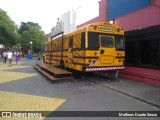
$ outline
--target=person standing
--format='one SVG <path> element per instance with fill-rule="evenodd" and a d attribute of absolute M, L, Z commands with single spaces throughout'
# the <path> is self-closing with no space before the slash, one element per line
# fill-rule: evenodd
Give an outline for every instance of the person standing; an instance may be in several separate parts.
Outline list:
<path fill-rule="evenodd" d="M 20 66 L 20 54 L 17 50 L 15 54 L 16 65 L 19 66 Z"/>
<path fill-rule="evenodd" d="M 10 67 L 12 64 L 12 60 L 13 54 L 10 50 L 7 54 L 8 59 L 8 63 Z"/>
<path fill-rule="evenodd" d="M 40 62 L 41 60 L 41 54 L 42 53 L 38 52 L 38 56 L 37 61 Z"/>
<path fill-rule="evenodd" d="M 3 63 L 6 63 L 7 57 L 7 52 L 5 51 L 3 52 L 3 56 L 4 60 Z"/>

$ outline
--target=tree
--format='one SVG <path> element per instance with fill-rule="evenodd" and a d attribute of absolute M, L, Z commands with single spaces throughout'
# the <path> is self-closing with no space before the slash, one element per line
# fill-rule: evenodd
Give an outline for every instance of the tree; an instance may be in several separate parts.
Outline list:
<path fill-rule="evenodd" d="M 17 41 L 19 38 L 18 31 L 18 27 L 16 25 L 7 14 L 6 12 L 1 9 L 0 10 L 0 43 L 6 45 L 4 46 L 10 47 L 14 46 L 17 42 Z"/>
<path fill-rule="evenodd" d="M 19 32 L 21 36 L 20 37 L 20 43 L 23 51 L 26 52 L 27 52 L 27 50 L 31 49 L 30 46 L 31 46 L 30 43 L 32 40 L 32 50 L 37 53 L 39 51 L 44 51 L 45 35 L 44 31 L 41 30 L 41 26 L 40 26 L 36 23 L 30 22 L 24 23 L 26 22 L 21 22 L 21 26 L 20 27 Z"/>

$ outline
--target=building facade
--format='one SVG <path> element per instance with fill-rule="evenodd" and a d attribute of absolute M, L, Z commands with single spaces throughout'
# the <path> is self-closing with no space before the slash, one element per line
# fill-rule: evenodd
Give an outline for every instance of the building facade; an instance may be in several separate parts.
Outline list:
<path fill-rule="evenodd" d="M 94 22 L 104 22 L 108 21 L 113 20 L 115 24 L 116 24 L 123 28 L 125 32 L 126 46 L 126 69 L 120 73 L 121 77 L 132 79 L 139 81 L 156 85 L 160 86 L 160 0 L 101 0 L 99 3 L 99 16 L 98 16 L 87 22 L 81 25 L 77 26 L 78 27 Z"/>

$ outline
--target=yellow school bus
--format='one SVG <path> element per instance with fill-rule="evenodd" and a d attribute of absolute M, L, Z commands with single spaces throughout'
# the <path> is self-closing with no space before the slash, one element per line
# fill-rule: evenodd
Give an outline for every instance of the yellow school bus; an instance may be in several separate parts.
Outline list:
<path fill-rule="evenodd" d="M 44 56 L 44 62 L 60 66 L 63 68 L 68 68 L 80 71 L 88 72 L 99 71 L 118 71 L 124 69 L 125 55 L 125 48 L 124 33 L 123 29 L 118 26 L 114 24 L 111 24 L 107 22 L 97 22 L 95 23 L 89 24 L 74 31 L 64 35 L 56 37 L 51 37 L 51 40 L 46 43 L 46 48 Z"/>

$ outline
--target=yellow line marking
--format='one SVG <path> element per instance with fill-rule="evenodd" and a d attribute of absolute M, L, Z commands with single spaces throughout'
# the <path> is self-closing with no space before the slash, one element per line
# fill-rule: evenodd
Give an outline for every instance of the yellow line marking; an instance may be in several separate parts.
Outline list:
<path fill-rule="evenodd" d="M 9 70 L 21 68 L 31 67 L 29 66 L 15 66 L 17 65 L 8 66 L 8 64 L 6 64 L 2 66 L 0 64 L 0 71 L 3 70 Z"/>
<path fill-rule="evenodd" d="M 1 73 L 0 78 L 0 83 L 4 83 L 7 82 L 21 79 L 34 76 L 38 75 L 39 74 L 30 73 L 26 73 L 14 72 L 0 71 L 0 75 Z"/>
<path fill-rule="evenodd" d="M 38 96 L 29 95 L 13 93 L 9 92 L 0 91 L 0 111 L 54 111 L 56 109 L 66 101 L 65 99 L 53 98 Z M 24 118 L 22 119 L 26 119 L 28 118 Z"/>

